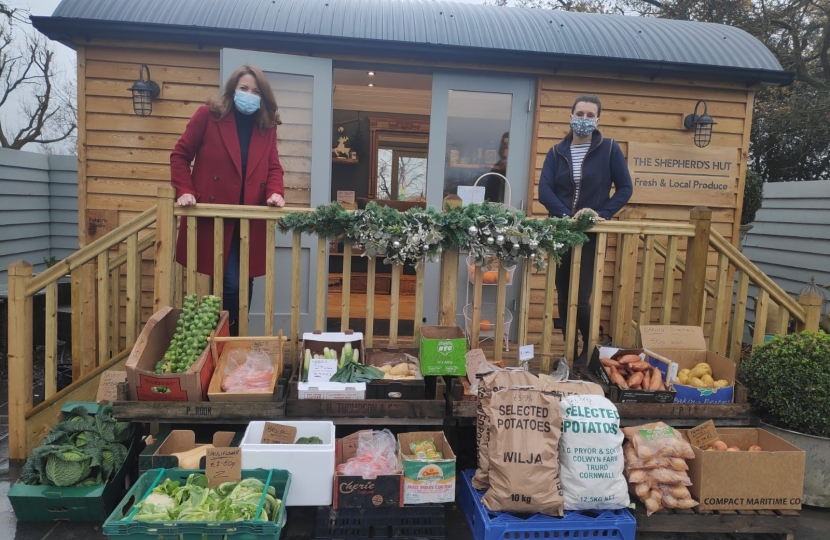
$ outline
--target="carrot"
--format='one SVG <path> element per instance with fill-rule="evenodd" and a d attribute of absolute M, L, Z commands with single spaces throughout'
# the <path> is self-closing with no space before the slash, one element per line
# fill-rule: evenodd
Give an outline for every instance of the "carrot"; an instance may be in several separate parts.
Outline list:
<path fill-rule="evenodd" d="M 624 378 L 614 368 L 610 368 L 611 370 L 610 378 L 612 383 L 617 385 L 621 389 L 625 390 L 629 389 L 629 386 Z"/>
<path fill-rule="evenodd" d="M 664 382 L 661 381 L 660 383 L 659 390 L 662 391 L 666 391 L 667 389 Z"/>
<path fill-rule="evenodd" d="M 662 374 L 660 370 L 655 367 L 651 374 L 651 379 L 649 387 L 650 390 L 659 390 L 663 384 L 662 379 Z"/>
<path fill-rule="evenodd" d="M 604 367 L 619 367 L 620 365 L 618 361 L 608 358 L 600 358 L 600 361 Z"/>
<path fill-rule="evenodd" d="M 644 374 L 641 372 L 636 372 L 629 377 L 627 381 L 630 386 L 641 385 L 644 379 Z"/>
<path fill-rule="evenodd" d="M 630 389 L 638 390 L 642 390 L 642 388 L 641 384 L 635 384 L 630 386 Z"/>
<path fill-rule="evenodd" d="M 603 368 L 609 377 L 610 379 L 611 375 L 611 372 L 612 368 L 607 366 L 603 366 Z"/>
<path fill-rule="evenodd" d="M 633 354 L 628 354 L 630 355 L 625 355 L 618 359 L 619 363 L 623 365 L 630 364 L 642 361 L 642 359 L 639 355 Z"/>
<path fill-rule="evenodd" d="M 635 371 L 643 372 L 652 369 L 652 365 L 645 361 L 639 361 L 631 364 L 627 364 L 628 369 Z"/>
<path fill-rule="evenodd" d="M 643 389 L 648 390 L 650 387 L 650 382 L 651 378 L 650 371 L 645 371 L 644 374 L 644 378 L 642 384 Z"/>

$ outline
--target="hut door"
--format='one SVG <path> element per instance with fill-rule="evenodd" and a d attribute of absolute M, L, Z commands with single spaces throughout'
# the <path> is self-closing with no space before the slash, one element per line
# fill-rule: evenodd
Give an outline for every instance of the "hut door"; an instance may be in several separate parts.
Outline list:
<path fill-rule="evenodd" d="M 503 175 L 509 180 L 509 191 L 497 175 L 489 175 L 477 183 L 487 200 L 506 203 L 526 212 L 528 190 L 527 182 L 530 165 L 533 106 L 532 101 L 535 82 L 532 78 L 514 77 L 498 77 L 490 75 L 464 75 L 436 72 L 433 77 L 427 180 L 427 204 L 440 209 L 444 197 L 449 194 L 467 194 L 477 179 L 486 173 L 493 172 Z M 465 328 L 464 307 L 473 296 L 467 278 L 466 254 L 462 253 L 459 270 L 458 312 L 456 318 L 459 325 Z M 427 324 L 436 324 L 435 318 L 438 311 L 438 287 L 433 287 L 426 295 L 424 312 L 427 316 Z M 511 312 L 516 322 L 519 284 L 516 279 L 508 289 L 506 306 Z M 439 264 L 429 264 L 426 269 L 427 283 L 439 283 Z M 485 287 L 483 302 L 495 304 L 495 287 Z M 515 340 L 517 325 L 514 321 L 510 326 L 511 339 Z M 513 274 L 520 277 L 520 267 Z"/>
<path fill-rule="evenodd" d="M 285 198 L 288 206 L 303 207 L 315 207 L 330 201 L 331 167 L 330 151 L 332 118 L 332 63 L 330 59 L 228 49 L 222 49 L 221 54 L 221 81 L 225 80 L 235 69 L 247 62 L 265 71 L 275 93 L 282 122 L 277 131 L 280 159 L 284 170 Z M 275 246 L 275 297 L 274 332 L 281 328 L 286 335 L 290 331 L 291 292 L 291 236 L 277 232 Z M 315 277 L 317 273 L 316 237 L 303 236 L 301 254 L 303 266 L 300 309 L 300 333 L 313 330 L 316 310 L 326 308 L 316 305 Z M 255 279 L 249 319 L 249 335 L 261 335 L 264 330 L 264 305 L 265 277 Z"/>

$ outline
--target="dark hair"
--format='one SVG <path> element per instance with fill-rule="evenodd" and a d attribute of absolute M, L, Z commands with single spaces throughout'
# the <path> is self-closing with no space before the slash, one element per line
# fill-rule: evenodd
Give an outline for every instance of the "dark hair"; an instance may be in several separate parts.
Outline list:
<path fill-rule="evenodd" d="M 509 132 L 505 132 L 502 136 L 498 150 L 498 155 L 500 160 L 504 160 L 506 156 L 505 157 L 505 152 L 509 147 Z"/>
<path fill-rule="evenodd" d="M 224 117 L 232 111 L 234 106 L 234 97 L 239 79 L 246 74 L 255 77 L 260 93 L 261 101 L 261 107 L 256 113 L 256 123 L 260 129 L 266 130 L 282 123 L 279 114 L 276 99 L 270 84 L 266 76 L 259 68 L 246 64 L 233 72 L 226 82 L 219 100 L 210 99 L 209 104 L 214 118 L 218 120 Z"/>
<path fill-rule="evenodd" d="M 597 117 L 599 118 L 601 113 L 602 107 L 599 97 L 593 94 L 584 94 L 577 97 L 574 102 L 571 111 L 572 115 L 577 104 L 581 102 L 594 103 L 598 108 Z"/>

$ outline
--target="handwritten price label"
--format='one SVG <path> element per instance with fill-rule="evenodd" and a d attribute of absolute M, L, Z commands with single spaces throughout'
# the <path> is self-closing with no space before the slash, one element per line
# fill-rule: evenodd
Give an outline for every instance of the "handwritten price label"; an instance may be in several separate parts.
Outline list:
<path fill-rule="evenodd" d="M 118 384 L 127 381 L 127 375 L 126 371 L 109 371 L 109 370 L 102 373 L 100 379 L 96 399 L 96 403 L 111 403 L 117 400 L 117 388 Z"/>
<path fill-rule="evenodd" d="M 236 481 L 241 480 L 241 449 L 238 447 L 234 448 L 208 448 L 206 451 L 206 471 L 205 473 L 209 480 L 208 487 L 213 487 L 225 482 Z"/>
<path fill-rule="evenodd" d="M 295 440 L 297 431 L 297 427 L 270 422 L 266 422 L 264 426 L 263 433 L 261 440 L 261 444 L 293 444 Z"/>

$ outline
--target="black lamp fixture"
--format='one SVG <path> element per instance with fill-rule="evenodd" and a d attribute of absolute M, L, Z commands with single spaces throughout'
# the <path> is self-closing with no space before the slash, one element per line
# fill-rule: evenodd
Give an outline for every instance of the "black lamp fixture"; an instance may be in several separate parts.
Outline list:
<path fill-rule="evenodd" d="M 704 100 L 699 100 L 696 105 L 693 113 L 685 117 L 684 121 L 684 125 L 686 129 L 695 131 L 694 139 L 695 145 L 701 148 L 708 146 L 711 140 L 713 127 L 716 123 L 708 114 L 708 103 Z M 703 114 L 699 115 L 697 113 L 701 102 L 704 107 Z"/>
<path fill-rule="evenodd" d="M 130 90 L 132 90 L 134 111 L 138 116 L 149 116 L 152 112 L 152 100 L 159 96 L 160 90 L 158 84 L 151 80 L 149 68 L 146 64 L 142 64 L 139 69 L 139 80 L 134 83 Z M 144 77 L 146 72 L 146 80 Z"/>

